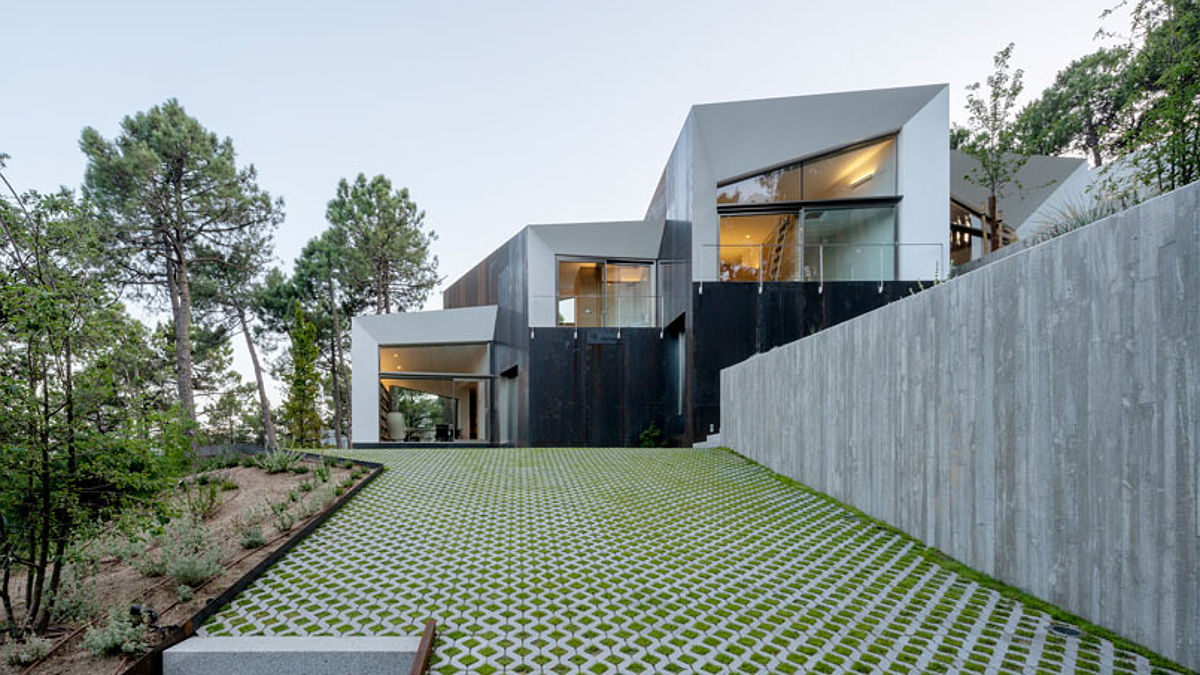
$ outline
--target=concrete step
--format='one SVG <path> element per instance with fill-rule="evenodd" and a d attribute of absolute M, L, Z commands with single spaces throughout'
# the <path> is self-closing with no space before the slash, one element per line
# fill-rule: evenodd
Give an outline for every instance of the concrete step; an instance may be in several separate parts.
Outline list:
<path fill-rule="evenodd" d="M 283 673 L 290 675 L 340 675 L 346 673 L 361 675 L 407 675 L 410 671 L 420 643 L 420 637 L 257 637 L 193 637 L 163 651 L 163 675 L 253 675 Z"/>
<path fill-rule="evenodd" d="M 722 446 L 720 433 L 708 435 L 705 441 L 694 443 L 693 448 L 714 448 Z"/>

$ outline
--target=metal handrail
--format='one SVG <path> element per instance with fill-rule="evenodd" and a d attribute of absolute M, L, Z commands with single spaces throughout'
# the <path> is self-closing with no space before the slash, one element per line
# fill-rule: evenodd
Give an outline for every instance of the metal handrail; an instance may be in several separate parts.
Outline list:
<path fill-rule="evenodd" d="M 769 281 L 802 281 L 808 279 L 781 279 L 777 271 L 774 278 L 767 278 L 766 263 L 768 251 L 774 252 L 786 248 L 801 252 L 816 249 L 818 259 L 817 278 L 812 280 L 823 285 L 825 281 L 837 281 L 826 277 L 825 260 L 825 249 L 852 249 L 877 248 L 879 252 L 879 269 L 881 273 L 871 280 L 879 282 L 881 290 L 884 282 L 898 280 L 898 265 L 893 264 L 890 276 L 882 273 L 887 267 L 886 254 L 889 249 L 895 254 L 900 252 L 902 248 L 913 248 L 936 249 L 937 256 L 933 271 L 933 279 L 941 278 L 945 243 L 873 242 L 864 243 L 819 243 L 794 245 L 787 247 L 774 243 L 742 244 L 702 244 L 705 249 L 715 249 L 719 270 L 721 264 L 720 255 L 721 249 L 757 250 L 758 265 L 750 268 L 754 270 L 755 278 L 747 279 L 719 278 L 720 281 L 739 281 L 763 283 Z"/>

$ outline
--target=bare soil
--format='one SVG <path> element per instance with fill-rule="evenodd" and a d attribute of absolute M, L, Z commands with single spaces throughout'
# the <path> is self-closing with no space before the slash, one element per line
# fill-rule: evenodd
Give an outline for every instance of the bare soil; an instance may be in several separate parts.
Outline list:
<path fill-rule="evenodd" d="M 124 562 L 112 556 L 102 557 L 94 581 L 101 611 L 98 619 L 88 623 L 52 627 L 49 637 L 57 645 L 49 657 L 29 668 L 9 666 L 0 660 L 0 674 L 83 675 L 119 673 L 137 659 L 117 656 L 96 657 L 82 645 L 86 627 L 102 623 L 109 607 L 127 608 L 134 603 L 147 606 L 159 612 L 159 626 L 179 626 L 280 546 L 308 522 L 333 506 L 336 500 L 308 518 L 302 518 L 296 505 L 290 509 L 297 519 L 289 532 L 278 531 L 269 517 L 260 524 L 268 544 L 248 551 L 241 547 L 236 527 L 237 519 L 254 508 L 270 514 L 269 504 L 287 500 L 290 491 L 296 490 L 301 498 L 307 498 L 315 492 L 301 492 L 300 484 L 310 481 L 322 487 L 312 471 L 320 462 L 308 460 L 309 473 L 299 474 L 290 472 L 269 474 L 257 467 L 237 467 L 214 470 L 206 473 L 224 475 L 239 487 L 222 492 L 222 502 L 204 523 L 209 532 L 209 540 L 222 549 L 221 563 L 225 571 L 195 589 L 193 599 L 181 603 L 177 591 L 178 583 L 166 576 L 153 578 L 144 576 Z M 332 466 L 328 486 L 336 486 L 351 475 L 351 470 Z M 14 597 L 23 597 L 22 579 L 16 579 L 14 585 Z M 160 639 L 151 631 L 152 644 Z"/>

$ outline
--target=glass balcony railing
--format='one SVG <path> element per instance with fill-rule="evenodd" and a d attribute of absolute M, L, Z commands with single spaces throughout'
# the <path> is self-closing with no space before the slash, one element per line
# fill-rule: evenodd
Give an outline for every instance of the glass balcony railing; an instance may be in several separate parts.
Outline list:
<path fill-rule="evenodd" d="M 607 294 L 601 295 L 533 296 L 535 314 L 542 316 L 551 305 L 555 316 L 555 325 L 583 327 L 656 327 L 660 309 L 660 295 Z"/>
<path fill-rule="evenodd" d="M 717 256 L 719 281 L 765 282 L 786 281 L 863 281 L 930 280 L 944 277 L 943 244 L 875 243 L 849 244 L 838 243 L 794 246 L 762 244 L 707 245 Z"/>

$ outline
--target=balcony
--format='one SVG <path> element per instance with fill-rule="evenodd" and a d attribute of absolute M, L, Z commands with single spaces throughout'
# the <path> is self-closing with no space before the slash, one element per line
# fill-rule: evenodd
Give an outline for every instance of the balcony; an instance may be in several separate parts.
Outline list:
<path fill-rule="evenodd" d="M 758 282 L 804 281 L 808 282 L 930 280 L 942 278 L 947 274 L 943 263 L 944 243 L 823 243 L 787 246 L 775 243 L 706 245 L 718 258 L 719 281 Z"/>

